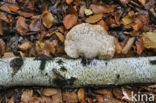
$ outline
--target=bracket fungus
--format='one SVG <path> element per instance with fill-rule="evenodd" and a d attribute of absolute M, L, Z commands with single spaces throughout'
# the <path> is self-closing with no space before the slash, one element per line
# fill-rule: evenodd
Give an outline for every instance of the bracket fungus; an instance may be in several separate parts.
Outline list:
<path fill-rule="evenodd" d="M 87 23 L 84 23 L 77 25 L 74 27 L 67 33 L 65 41 L 65 51 L 69 57 L 70 56 L 72 58 L 78 58 L 80 56 L 84 57 L 88 59 L 93 59 L 91 58 L 98 57 L 100 59 L 108 59 L 113 57 L 115 52 L 115 50 L 116 38 L 108 34 L 108 32 L 103 28 L 99 25 L 94 25 Z"/>

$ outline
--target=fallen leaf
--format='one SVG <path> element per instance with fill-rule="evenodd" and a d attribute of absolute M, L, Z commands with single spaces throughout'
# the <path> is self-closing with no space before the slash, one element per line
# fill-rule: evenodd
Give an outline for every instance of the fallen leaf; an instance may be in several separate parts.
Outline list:
<path fill-rule="evenodd" d="M 10 20 L 8 18 L 6 14 L 7 13 L 0 12 L 0 18 L 1 20 L 7 22 L 8 24 Z"/>
<path fill-rule="evenodd" d="M 78 91 L 78 93 L 77 93 L 79 101 L 81 101 L 85 100 L 85 92 L 84 88 L 80 88 Z"/>
<path fill-rule="evenodd" d="M 120 44 L 118 43 L 116 46 L 116 50 L 117 54 L 121 54 L 122 50 L 122 48 Z"/>
<path fill-rule="evenodd" d="M 85 9 L 84 12 L 86 16 L 89 16 L 93 14 L 93 11 L 90 9 Z"/>
<path fill-rule="evenodd" d="M 77 24 L 77 19 L 78 19 L 76 15 L 72 14 L 69 14 L 65 16 L 63 20 L 63 23 L 66 29 L 70 29 L 72 27 Z"/>
<path fill-rule="evenodd" d="M 131 37 L 131 39 L 130 37 L 126 44 L 122 50 L 122 52 L 123 54 L 127 54 L 128 52 L 131 48 L 135 40 L 135 37 Z"/>
<path fill-rule="evenodd" d="M 3 55 L 5 51 L 5 43 L 2 38 L 1 40 L 0 38 L 0 55 Z"/>
<path fill-rule="evenodd" d="M 103 5 L 105 6 L 92 4 L 91 3 L 90 7 L 95 14 L 107 13 L 111 13 L 114 12 L 115 9 L 113 9 L 117 6 L 115 5 Z"/>
<path fill-rule="evenodd" d="M 106 31 L 108 31 L 108 27 L 105 21 L 103 20 L 101 20 L 98 24 L 103 27 Z"/>
<path fill-rule="evenodd" d="M 25 51 L 29 50 L 31 47 L 32 49 L 33 43 L 29 41 L 27 41 L 18 46 L 19 49 Z"/>
<path fill-rule="evenodd" d="M 18 9 L 19 11 L 19 9 L 18 5 L 14 4 L 9 4 L 8 7 L 11 12 L 17 12 Z"/>
<path fill-rule="evenodd" d="M 54 18 L 51 12 L 47 11 L 44 11 L 42 14 L 42 18 L 41 16 L 43 24 L 46 28 L 51 28 L 51 27 L 53 24 Z"/>
<path fill-rule="evenodd" d="M 14 98 L 13 97 L 7 102 L 10 103 L 14 103 Z"/>
<path fill-rule="evenodd" d="M 54 32 L 57 36 L 61 42 L 64 42 L 65 38 L 63 34 L 59 32 L 55 31 L 57 32 Z"/>
<path fill-rule="evenodd" d="M 113 94 L 116 98 L 121 99 L 122 99 L 123 95 L 121 89 L 119 88 L 114 88 L 113 90 Z"/>
<path fill-rule="evenodd" d="M 5 52 L 2 58 L 6 58 L 13 57 L 15 56 L 13 52 Z"/>
<path fill-rule="evenodd" d="M 19 18 L 18 16 L 18 19 L 16 23 L 16 29 L 20 34 L 20 35 L 24 36 L 25 33 L 29 31 L 28 26 L 28 24 L 26 24 L 26 19 L 25 18 L 20 16 Z"/>
<path fill-rule="evenodd" d="M 50 88 L 46 88 L 42 90 L 42 95 L 47 96 L 52 96 L 58 93 L 58 89 Z"/>
<path fill-rule="evenodd" d="M 40 31 L 41 29 L 41 23 L 39 19 L 35 19 L 33 20 L 32 20 L 31 24 L 29 26 L 30 31 Z"/>
<path fill-rule="evenodd" d="M 146 3 L 146 0 L 138 0 L 144 7 Z"/>
<path fill-rule="evenodd" d="M 2 22 L 0 19 L 0 35 L 3 35 L 3 31 Z"/>
<path fill-rule="evenodd" d="M 37 97 L 33 97 L 27 102 L 24 103 L 41 103 L 41 98 Z"/>
<path fill-rule="evenodd" d="M 30 12 L 26 12 L 19 10 L 17 12 L 20 16 L 27 17 L 33 17 L 34 15 L 34 14 Z"/>
<path fill-rule="evenodd" d="M 41 99 L 41 103 L 52 103 L 51 100 L 52 102 L 52 98 L 50 97 L 46 97 L 42 96 Z"/>
<path fill-rule="evenodd" d="M 84 5 L 80 7 L 79 11 L 79 15 L 82 17 L 84 17 L 86 6 Z"/>
<path fill-rule="evenodd" d="M 141 55 L 144 49 L 143 39 L 141 38 L 139 38 L 135 43 L 137 51 L 137 54 Z"/>
<path fill-rule="evenodd" d="M 21 101 L 25 103 L 29 103 L 27 102 L 32 98 L 33 94 L 33 90 L 26 90 L 26 92 L 25 90 L 21 96 Z"/>
<path fill-rule="evenodd" d="M 63 102 L 68 103 L 78 103 L 78 99 L 77 95 L 73 90 L 72 92 L 66 91 L 68 92 L 64 92 L 62 93 L 63 97 Z"/>
<path fill-rule="evenodd" d="M 123 18 L 122 17 L 122 21 L 124 25 L 126 25 L 132 23 L 133 21 L 130 17 L 126 16 Z"/>
<path fill-rule="evenodd" d="M 120 2 L 124 5 L 128 4 L 131 0 L 120 0 Z"/>
<path fill-rule="evenodd" d="M 0 6 L 0 9 L 6 11 L 6 12 L 10 12 L 9 8 L 8 8 L 7 4 L 3 4 L 5 5 Z"/>
<path fill-rule="evenodd" d="M 53 54 L 55 54 L 56 50 L 56 48 L 58 44 L 57 40 L 51 40 L 53 41 L 47 40 L 45 42 L 45 48 L 43 48 Z"/>
<path fill-rule="evenodd" d="M 87 23 L 95 23 L 101 20 L 103 16 L 102 14 L 98 14 L 91 16 L 85 20 Z"/>
<path fill-rule="evenodd" d="M 67 5 L 68 4 L 70 4 L 74 1 L 72 0 L 66 0 Z"/>
<path fill-rule="evenodd" d="M 109 99 L 104 99 L 104 102 L 101 103 L 124 103 L 122 101 L 112 98 L 107 98 Z"/>
<path fill-rule="evenodd" d="M 58 93 L 52 96 L 52 101 L 50 102 L 55 103 L 63 103 L 62 99 L 62 95 L 61 90 L 58 90 Z"/>
<path fill-rule="evenodd" d="M 99 90 L 94 91 L 99 94 L 104 95 L 104 98 L 113 98 L 113 96 L 111 90 L 107 89 L 103 89 Z"/>
<path fill-rule="evenodd" d="M 96 100 L 97 100 L 97 103 L 106 103 L 104 102 L 104 97 L 100 95 L 96 95 Z M 107 102 L 106 102 L 107 103 Z"/>
<path fill-rule="evenodd" d="M 143 43 L 145 48 L 149 48 L 154 49 L 156 48 L 156 32 L 147 32 L 143 33 Z"/>

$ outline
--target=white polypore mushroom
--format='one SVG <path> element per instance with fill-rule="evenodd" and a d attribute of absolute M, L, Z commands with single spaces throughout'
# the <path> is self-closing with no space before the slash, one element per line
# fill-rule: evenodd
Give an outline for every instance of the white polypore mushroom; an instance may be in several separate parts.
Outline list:
<path fill-rule="evenodd" d="M 112 58 L 114 56 L 115 50 L 115 46 L 116 38 L 108 34 L 108 32 L 103 28 L 99 25 L 94 25 L 86 23 L 82 23 L 82 24 L 77 25 L 74 27 L 67 33 L 65 41 L 65 51 L 67 54 L 69 56 L 73 58 L 79 58 L 77 57 L 82 56 L 88 59 L 93 59 L 91 58 L 97 57 L 101 59 L 105 59 Z"/>

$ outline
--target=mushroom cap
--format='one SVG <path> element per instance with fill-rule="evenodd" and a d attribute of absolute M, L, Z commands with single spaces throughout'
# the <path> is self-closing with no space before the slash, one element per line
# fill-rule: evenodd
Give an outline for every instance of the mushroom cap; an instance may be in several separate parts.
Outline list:
<path fill-rule="evenodd" d="M 112 58 L 114 56 L 115 50 L 115 44 L 116 40 L 115 37 L 112 36 L 108 34 L 108 33 L 104 28 L 99 25 L 94 25 L 87 23 L 81 23 L 83 24 L 79 24 L 74 27 L 67 33 L 65 41 L 65 51 L 69 57 L 74 58 L 78 58 L 80 56 L 84 57 L 88 59 L 93 59 L 91 58 L 97 57 L 101 59 L 105 59 Z"/>

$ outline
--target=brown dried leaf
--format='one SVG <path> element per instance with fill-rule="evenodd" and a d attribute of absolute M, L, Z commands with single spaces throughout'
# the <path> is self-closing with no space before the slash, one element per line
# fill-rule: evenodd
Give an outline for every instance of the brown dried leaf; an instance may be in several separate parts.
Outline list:
<path fill-rule="evenodd" d="M 57 40 L 49 41 L 51 40 L 46 40 L 45 43 L 45 50 L 49 51 L 50 53 L 55 54 L 57 45 L 58 45 Z"/>
<path fill-rule="evenodd" d="M 52 102 L 52 98 L 50 97 L 46 97 L 42 96 L 41 99 L 41 103 L 52 103 L 51 100 Z"/>
<path fill-rule="evenodd" d="M 146 0 L 138 0 L 144 7 L 146 3 Z"/>
<path fill-rule="evenodd" d="M 55 103 L 63 103 L 62 99 L 62 95 L 61 90 L 58 90 L 58 93 L 52 96 L 52 101 L 50 102 Z"/>
<path fill-rule="evenodd" d="M 21 11 L 22 10 L 18 10 L 17 12 L 20 16 L 27 17 L 33 17 L 35 15 L 33 13 Z"/>
<path fill-rule="evenodd" d="M 70 4 L 74 1 L 72 0 L 66 0 L 67 5 L 68 4 Z"/>
<path fill-rule="evenodd" d="M 103 20 L 101 20 L 98 24 L 103 27 L 106 31 L 108 31 L 108 27 L 105 21 Z"/>
<path fill-rule="evenodd" d="M 61 42 L 64 42 L 65 38 L 63 34 L 59 32 L 56 31 L 55 33 Z"/>
<path fill-rule="evenodd" d="M 40 31 L 41 29 L 41 23 L 39 19 L 35 19 L 33 20 L 32 20 L 31 24 L 29 26 L 30 31 Z"/>
<path fill-rule="evenodd" d="M 101 20 L 103 16 L 102 14 L 97 14 L 92 16 L 91 16 L 85 20 L 86 22 L 91 23 L 95 23 Z"/>
<path fill-rule="evenodd" d="M 7 102 L 10 103 L 14 103 L 14 98 L 13 97 Z"/>
<path fill-rule="evenodd" d="M 96 95 L 96 97 L 97 103 L 106 103 L 104 101 L 104 97 L 100 95 Z"/>
<path fill-rule="evenodd" d="M 130 37 L 122 51 L 123 54 L 127 54 L 131 48 L 135 40 L 135 37 L 131 37 L 131 39 Z"/>
<path fill-rule="evenodd" d="M 27 102 L 32 98 L 33 94 L 33 90 L 26 90 L 26 92 L 25 90 L 21 96 L 21 101 L 25 103 L 29 103 Z"/>
<path fill-rule="evenodd" d="M 114 88 L 113 91 L 113 95 L 119 99 L 122 99 L 123 95 L 121 89 L 117 88 Z"/>
<path fill-rule="evenodd" d="M 122 50 L 122 48 L 120 44 L 118 43 L 116 46 L 116 50 L 117 54 L 121 54 Z"/>
<path fill-rule="evenodd" d="M 5 58 L 14 57 L 15 56 L 13 52 L 5 52 L 3 57 L 1 58 Z"/>
<path fill-rule="evenodd" d="M 5 51 L 5 43 L 2 38 L 1 40 L 0 38 L 0 55 L 3 55 Z"/>
<path fill-rule="evenodd" d="M 143 33 L 143 39 L 144 47 L 147 48 L 155 49 L 156 47 L 156 32 L 145 32 L 147 33 Z"/>
<path fill-rule="evenodd" d="M 91 3 L 90 7 L 95 14 L 104 13 L 110 13 L 114 12 L 114 7 L 115 9 L 116 5 L 103 5 L 105 6 L 92 4 Z"/>
<path fill-rule="evenodd" d="M 45 11 L 42 13 L 42 17 L 41 18 L 44 26 L 48 28 L 52 28 L 51 27 L 53 24 L 54 18 L 51 12 L 47 11 Z"/>
<path fill-rule="evenodd" d="M 42 95 L 47 96 L 52 96 L 58 93 L 58 89 L 50 88 L 46 88 L 42 90 Z"/>
<path fill-rule="evenodd" d="M 130 1 L 132 0 L 121 0 L 119 1 L 124 5 L 128 4 L 129 2 Z"/>
<path fill-rule="evenodd" d="M 18 46 L 18 48 L 24 51 L 26 51 L 30 49 L 31 47 L 32 49 L 33 43 L 29 41 L 27 41 Z"/>
<path fill-rule="evenodd" d="M 7 4 L 3 4 L 5 5 L 0 6 L 0 9 L 6 11 L 6 12 L 10 12 L 9 8 L 8 8 Z"/>
<path fill-rule="evenodd" d="M 0 12 L 0 19 L 8 23 L 9 23 L 9 20 L 6 14 L 7 13 Z"/>
<path fill-rule="evenodd" d="M 0 35 L 3 35 L 3 29 L 1 19 L 0 22 Z"/>
<path fill-rule="evenodd" d="M 104 99 L 104 102 L 101 103 L 123 103 L 123 102 L 113 98 L 107 98 L 109 99 Z"/>
<path fill-rule="evenodd" d="M 25 18 L 20 16 L 19 18 L 18 16 L 18 19 L 16 23 L 16 29 L 20 34 L 20 35 L 24 36 L 25 33 L 28 32 L 29 28 L 28 30 L 28 24 L 26 24 L 26 19 Z"/>
<path fill-rule="evenodd" d="M 137 51 L 137 54 L 141 55 L 142 51 L 143 53 L 144 48 L 143 39 L 141 38 L 139 38 L 135 43 Z"/>
<path fill-rule="evenodd" d="M 80 7 L 79 11 L 79 15 L 82 17 L 84 17 L 86 6 L 84 5 Z"/>
<path fill-rule="evenodd" d="M 68 92 L 64 92 L 63 95 L 63 101 L 66 103 L 78 103 L 78 98 L 76 92 L 72 91 L 73 92 L 66 91 Z"/>
<path fill-rule="evenodd" d="M 97 90 L 94 92 L 104 95 L 104 98 L 113 98 L 113 96 L 111 90 L 107 89 L 103 89 L 101 90 Z"/>
<path fill-rule="evenodd" d="M 27 103 L 41 103 L 41 98 L 37 97 L 33 97 L 28 101 L 30 102 L 24 102 Z"/>
<path fill-rule="evenodd" d="M 65 16 L 63 20 L 63 23 L 66 29 L 70 29 L 72 27 L 77 24 L 77 19 L 78 19 L 76 15 L 72 14 L 69 14 Z"/>
<path fill-rule="evenodd" d="M 78 91 L 78 93 L 77 93 L 79 101 L 83 101 L 85 98 L 85 92 L 84 88 L 80 88 Z"/>

